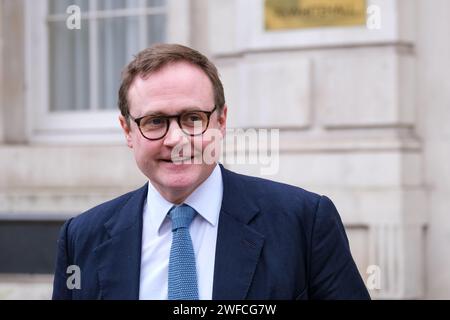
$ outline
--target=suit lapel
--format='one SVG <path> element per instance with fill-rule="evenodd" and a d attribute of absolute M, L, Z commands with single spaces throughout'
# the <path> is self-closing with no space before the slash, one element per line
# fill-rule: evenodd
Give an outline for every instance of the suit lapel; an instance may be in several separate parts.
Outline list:
<path fill-rule="evenodd" d="M 110 238 L 93 250 L 96 257 L 100 289 L 100 294 L 102 299 L 139 299 L 140 262 L 141 258 L 142 216 L 144 202 L 146 198 L 147 185 L 134 192 L 121 209 L 112 216 L 110 220 L 106 222 L 104 226 Z"/>
<path fill-rule="evenodd" d="M 213 299 L 217 300 L 246 299 L 264 243 L 264 237 L 248 225 L 258 213 L 259 209 L 252 200 L 245 197 L 245 191 L 237 175 L 225 169 L 221 166 L 224 190 L 222 205 L 219 221 L 215 260 L 213 294 Z"/>

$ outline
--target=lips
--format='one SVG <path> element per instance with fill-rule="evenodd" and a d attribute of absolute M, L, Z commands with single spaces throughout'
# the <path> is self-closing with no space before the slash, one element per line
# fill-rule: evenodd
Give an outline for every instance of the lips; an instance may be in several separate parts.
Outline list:
<path fill-rule="evenodd" d="M 192 157 L 178 158 L 174 161 L 170 158 L 163 158 L 158 160 L 167 163 L 171 163 L 175 164 L 182 163 L 186 161 L 192 161 L 194 158 L 194 156 L 190 156 Z"/>

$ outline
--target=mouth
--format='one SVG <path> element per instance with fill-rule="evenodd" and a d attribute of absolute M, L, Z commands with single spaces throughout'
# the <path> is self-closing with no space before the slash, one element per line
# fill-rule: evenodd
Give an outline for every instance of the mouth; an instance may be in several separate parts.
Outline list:
<path fill-rule="evenodd" d="M 189 156 L 191 157 L 182 157 L 174 159 L 168 158 L 159 159 L 159 161 L 164 162 L 162 163 L 179 164 L 192 163 L 194 156 Z"/>

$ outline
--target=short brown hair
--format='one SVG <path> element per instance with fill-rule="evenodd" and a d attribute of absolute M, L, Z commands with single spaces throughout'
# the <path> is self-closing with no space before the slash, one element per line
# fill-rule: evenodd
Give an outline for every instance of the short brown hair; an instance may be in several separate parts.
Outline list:
<path fill-rule="evenodd" d="M 201 68 L 209 78 L 212 84 L 214 96 L 214 105 L 221 111 L 225 103 L 224 91 L 217 69 L 210 60 L 199 52 L 191 48 L 177 44 L 156 44 L 139 52 L 131 62 L 126 66 L 122 72 L 122 80 L 118 94 L 118 105 L 121 113 L 128 121 L 129 117 L 128 91 L 132 83 L 137 76 L 147 77 L 152 73 L 157 71 L 168 64 L 180 61 L 185 61 Z"/>

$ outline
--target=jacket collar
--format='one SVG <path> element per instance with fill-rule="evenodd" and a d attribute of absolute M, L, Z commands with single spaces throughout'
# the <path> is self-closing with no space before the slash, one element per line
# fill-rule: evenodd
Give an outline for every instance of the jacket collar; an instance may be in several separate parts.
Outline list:
<path fill-rule="evenodd" d="M 219 220 L 215 260 L 213 295 L 213 300 L 227 300 L 244 299 L 247 297 L 256 268 L 264 243 L 264 236 L 259 233 L 250 226 L 251 221 L 256 217 L 259 212 L 259 208 L 256 203 L 254 197 L 249 196 L 249 186 L 245 184 L 245 178 L 224 168 L 221 164 L 224 188 L 222 205 Z"/>

